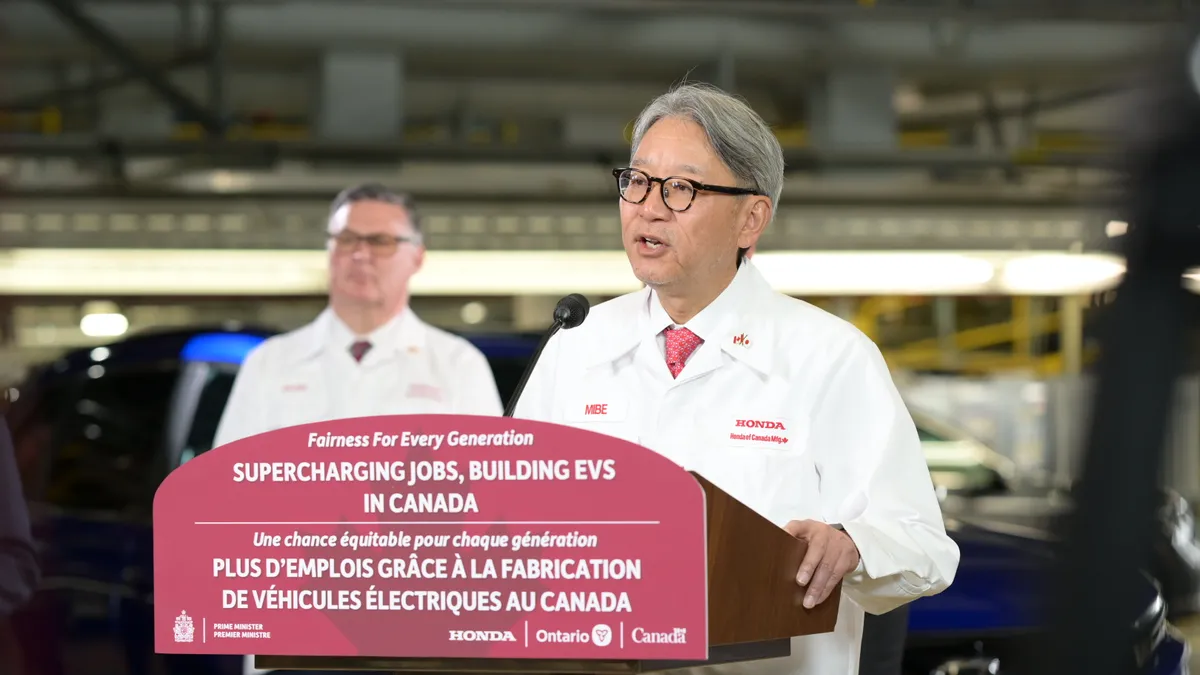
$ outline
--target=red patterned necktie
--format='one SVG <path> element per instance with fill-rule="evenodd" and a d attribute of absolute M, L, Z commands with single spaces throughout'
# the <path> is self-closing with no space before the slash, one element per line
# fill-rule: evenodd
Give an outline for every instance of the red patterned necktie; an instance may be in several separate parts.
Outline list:
<path fill-rule="evenodd" d="M 372 345 L 367 341 L 357 341 L 351 345 L 350 352 L 356 362 L 361 362 L 362 358 L 370 349 Z"/>
<path fill-rule="evenodd" d="M 677 378 L 691 354 L 703 343 L 702 339 L 687 328 L 676 329 L 668 327 L 664 332 L 666 340 L 666 359 L 668 367 L 673 377 Z"/>

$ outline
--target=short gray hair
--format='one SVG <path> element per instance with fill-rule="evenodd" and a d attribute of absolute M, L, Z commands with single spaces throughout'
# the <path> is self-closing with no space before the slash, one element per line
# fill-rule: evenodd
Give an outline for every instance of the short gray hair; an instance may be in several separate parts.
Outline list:
<path fill-rule="evenodd" d="M 656 121 L 671 117 L 691 120 L 703 129 L 714 151 L 743 187 L 756 189 L 771 199 L 774 218 L 782 192 L 785 165 L 781 146 L 776 136 L 760 115 L 741 99 L 707 83 L 690 83 L 680 85 L 650 102 L 635 121 L 631 142 L 631 160 L 645 134 Z"/>
<path fill-rule="evenodd" d="M 391 190 L 378 183 L 367 183 L 349 187 L 341 191 L 332 202 L 329 215 L 330 220 L 344 207 L 357 202 L 368 201 L 376 201 L 395 205 L 403 208 L 407 211 L 412 228 L 418 239 L 423 239 L 423 233 L 419 216 L 413 198 L 408 194 Z"/>

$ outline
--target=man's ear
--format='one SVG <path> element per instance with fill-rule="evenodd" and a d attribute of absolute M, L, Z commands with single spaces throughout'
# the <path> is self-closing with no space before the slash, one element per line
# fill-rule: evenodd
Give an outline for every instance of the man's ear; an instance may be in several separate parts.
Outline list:
<path fill-rule="evenodd" d="M 415 254 L 415 260 L 414 273 L 422 269 L 425 260 L 426 248 L 423 246 L 419 246 Z"/>
<path fill-rule="evenodd" d="M 771 219 L 773 210 L 770 200 L 764 197 L 754 199 L 744 213 L 741 228 L 738 233 L 738 248 L 749 248 L 754 246 L 765 230 Z"/>

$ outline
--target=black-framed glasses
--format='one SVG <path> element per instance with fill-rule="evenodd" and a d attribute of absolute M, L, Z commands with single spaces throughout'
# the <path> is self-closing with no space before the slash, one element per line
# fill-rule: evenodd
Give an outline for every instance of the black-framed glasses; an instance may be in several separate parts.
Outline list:
<path fill-rule="evenodd" d="M 392 255 L 401 243 L 415 243 L 419 241 L 414 237 L 396 236 L 379 233 L 366 235 L 359 234 L 348 229 L 344 229 L 336 234 L 328 233 L 328 238 L 333 241 L 337 249 L 343 251 L 354 251 L 360 243 L 365 244 L 370 252 L 374 255 L 386 257 Z"/>
<path fill-rule="evenodd" d="M 623 200 L 635 204 L 642 204 L 649 195 L 654 183 L 660 183 L 663 201 L 670 210 L 681 212 L 688 210 L 692 204 L 697 193 L 701 191 L 727 195 L 762 195 L 761 191 L 753 189 L 704 184 L 688 178 L 680 177 L 671 177 L 661 178 L 652 176 L 641 170 L 630 168 L 615 168 L 613 172 L 620 196 Z"/>

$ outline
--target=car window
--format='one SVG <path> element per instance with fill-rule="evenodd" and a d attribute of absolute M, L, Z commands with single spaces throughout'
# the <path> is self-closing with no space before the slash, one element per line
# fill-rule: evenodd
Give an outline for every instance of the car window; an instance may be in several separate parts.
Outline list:
<path fill-rule="evenodd" d="M 178 376 L 178 368 L 174 363 L 165 365 L 108 368 L 93 366 L 90 372 L 72 379 L 68 387 L 71 396 L 54 421 L 52 448 L 44 497 L 49 504 L 72 509 L 150 513 L 155 487 L 165 474 L 164 455 L 164 434 L 174 389 Z"/>
<path fill-rule="evenodd" d="M 225 407 L 231 393 L 236 376 L 236 369 L 213 364 L 207 371 L 206 378 L 197 403 L 192 425 L 184 444 L 179 460 L 181 464 L 212 449 L 216 433 Z"/>
<path fill-rule="evenodd" d="M 923 443 L 940 443 L 947 442 L 949 439 L 930 430 L 929 428 L 918 423 L 916 428 L 918 433 L 919 440 Z"/>
<path fill-rule="evenodd" d="M 918 434 L 921 441 L 923 452 L 935 486 L 949 493 L 979 493 L 1005 489 L 1005 479 L 993 464 L 1001 459 L 991 450 L 967 439 L 956 439 L 918 425 Z"/>
<path fill-rule="evenodd" d="M 61 383 L 35 386 L 28 385 L 21 387 L 20 397 L 6 412 L 6 420 L 10 429 L 14 447 L 14 452 L 24 492 L 28 500 L 38 500 L 43 495 L 45 468 L 49 465 L 53 451 L 53 433 L 55 422 L 62 414 L 65 407 L 69 405 L 70 397 L 66 386 Z"/>

